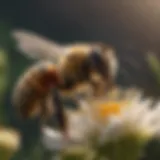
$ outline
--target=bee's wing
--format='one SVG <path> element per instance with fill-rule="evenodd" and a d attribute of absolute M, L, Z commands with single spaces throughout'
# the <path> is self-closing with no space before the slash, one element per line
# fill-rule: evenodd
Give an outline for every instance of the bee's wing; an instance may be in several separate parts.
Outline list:
<path fill-rule="evenodd" d="M 42 60 L 47 59 L 52 60 L 55 62 L 57 62 L 58 61 L 60 57 L 64 55 L 64 47 L 55 42 L 49 40 L 44 37 L 41 36 L 35 33 L 29 31 L 23 30 L 13 30 L 11 34 L 12 34 L 13 38 L 17 41 L 17 47 L 20 52 L 24 55 L 25 55 L 29 58 L 34 59 L 40 59 Z"/>

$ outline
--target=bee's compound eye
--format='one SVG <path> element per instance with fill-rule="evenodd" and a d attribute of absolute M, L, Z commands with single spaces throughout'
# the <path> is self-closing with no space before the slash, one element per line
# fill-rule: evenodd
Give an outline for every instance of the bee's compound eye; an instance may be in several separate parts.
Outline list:
<path fill-rule="evenodd" d="M 97 48 L 93 48 L 93 50 L 91 52 L 90 57 L 89 55 L 90 62 L 92 65 L 92 66 L 96 67 L 101 65 L 103 62 L 100 48 L 96 47 Z"/>
<path fill-rule="evenodd" d="M 93 70 L 97 72 L 102 76 L 105 78 L 108 77 L 107 65 L 105 59 L 104 60 L 102 53 L 103 55 L 102 50 L 99 49 L 101 48 L 93 48 L 93 49 L 90 55 L 89 56 L 89 61 L 91 68 L 91 70 Z"/>

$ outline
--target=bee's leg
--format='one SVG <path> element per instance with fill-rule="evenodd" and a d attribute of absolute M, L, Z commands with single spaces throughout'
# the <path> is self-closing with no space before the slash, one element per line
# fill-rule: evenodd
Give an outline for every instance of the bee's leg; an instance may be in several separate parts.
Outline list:
<path fill-rule="evenodd" d="M 40 105 L 41 110 L 40 113 L 41 113 L 40 116 L 41 117 L 43 122 L 46 121 L 48 113 L 47 100 L 47 96 L 45 96 L 41 98 Z"/>
<path fill-rule="evenodd" d="M 65 113 L 64 106 L 63 106 L 61 98 L 57 89 L 55 89 L 52 91 L 53 93 L 52 92 L 53 96 L 53 103 L 55 106 L 55 117 L 57 118 L 59 125 L 60 128 L 64 135 L 67 136 L 67 121 L 66 123 L 67 119 Z"/>

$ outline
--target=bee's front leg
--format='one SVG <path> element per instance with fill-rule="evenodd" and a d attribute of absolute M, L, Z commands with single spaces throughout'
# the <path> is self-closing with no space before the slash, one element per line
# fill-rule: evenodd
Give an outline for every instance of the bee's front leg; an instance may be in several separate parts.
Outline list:
<path fill-rule="evenodd" d="M 67 118 L 65 113 L 65 109 L 62 102 L 60 95 L 57 89 L 53 89 L 55 90 L 52 90 L 53 99 L 53 103 L 55 108 L 54 107 L 55 112 L 55 116 L 58 121 L 58 122 L 60 129 L 64 135 L 66 139 L 67 136 L 68 138 L 67 128 L 68 130 L 67 125 Z"/>

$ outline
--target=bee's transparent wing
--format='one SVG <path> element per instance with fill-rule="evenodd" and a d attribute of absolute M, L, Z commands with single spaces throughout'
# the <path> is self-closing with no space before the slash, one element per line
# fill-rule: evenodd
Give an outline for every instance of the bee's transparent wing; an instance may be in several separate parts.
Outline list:
<path fill-rule="evenodd" d="M 13 30 L 11 34 L 12 34 L 12 36 L 16 41 L 17 43 L 17 47 L 20 52 L 21 53 L 29 58 L 34 59 L 40 59 L 42 60 L 47 59 L 52 60 L 55 62 L 57 62 L 62 55 L 63 57 L 64 52 L 64 48 L 62 46 L 55 42 L 48 40 L 48 39 L 33 32 L 28 31 L 24 30 Z"/>

